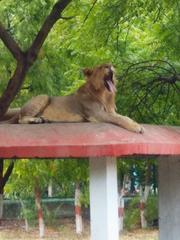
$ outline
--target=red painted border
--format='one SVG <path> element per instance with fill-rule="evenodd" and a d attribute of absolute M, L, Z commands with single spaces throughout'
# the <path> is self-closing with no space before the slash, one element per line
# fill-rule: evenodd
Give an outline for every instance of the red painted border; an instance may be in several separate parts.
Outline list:
<path fill-rule="evenodd" d="M 62 124 L 50 124 L 28 125 L 0 125 L 0 158 L 48 158 L 75 157 L 120 156 L 145 155 L 180 155 L 180 127 L 174 127 L 150 125 L 144 125 L 145 129 L 145 134 L 139 134 L 133 133 L 112 124 L 93 123 L 64 123 Z"/>

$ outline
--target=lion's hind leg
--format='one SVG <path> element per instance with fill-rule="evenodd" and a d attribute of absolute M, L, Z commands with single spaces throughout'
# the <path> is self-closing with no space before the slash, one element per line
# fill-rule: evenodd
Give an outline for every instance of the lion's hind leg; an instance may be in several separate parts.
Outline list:
<path fill-rule="evenodd" d="M 47 106 L 48 105 L 50 100 L 49 96 L 45 95 L 39 95 L 35 97 L 34 97 L 27 102 L 21 109 L 19 116 L 19 118 L 18 123 L 22 124 L 31 123 L 44 123 L 45 121 L 44 119 L 40 117 L 40 116 L 43 111 Z"/>

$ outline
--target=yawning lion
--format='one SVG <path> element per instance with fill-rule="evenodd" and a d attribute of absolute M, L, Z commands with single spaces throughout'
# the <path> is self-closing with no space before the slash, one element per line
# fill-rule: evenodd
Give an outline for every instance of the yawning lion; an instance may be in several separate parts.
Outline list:
<path fill-rule="evenodd" d="M 36 96 L 31 99 L 19 110 L 15 112 L 14 116 L 10 119 L 5 122 L 10 123 L 18 123 L 22 124 L 33 123 L 61 122 L 86 122 L 84 121 L 95 122 L 93 121 L 112 123 L 134 132 L 141 133 L 143 132 L 143 127 L 131 119 L 125 116 L 116 113 L 115 96 L 116 90 L 116 86 L 115 71 L 112 64 L 105 64 L 92 68 L 85 68 L 83 71 L 86 81 L 76 92 L 70 95 L 66 96 L 56 96 L 51 97 L 46 95 L 40 95 Z M 9 116 L 11 115 L 9 110 Z"/>

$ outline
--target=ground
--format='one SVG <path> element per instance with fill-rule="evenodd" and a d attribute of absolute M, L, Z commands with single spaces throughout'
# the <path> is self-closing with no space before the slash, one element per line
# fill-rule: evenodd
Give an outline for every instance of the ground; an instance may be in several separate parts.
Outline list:
<path fill-rule="evenodd" d="M 75 227 L 73 221 L 67 220 L 62 220 L 59 222 L 59 226 L 53 227 L 49 227 L 51 226 L 46 227 L 45 236 L 44 240 L 90 240 L 89 233 L 89 224 L 87 221 L 85 225 L 85 230 L 82 236 L 77 236 L 75 233 Z M 38 228 L 36 227 L 30 228 L 29 233 L 25 232 L 24 225 L 22 221 L 5 221 L 0 227 L 0 240 L 22 240 L 20 239 L 27 240 L 39 240 L 38 233 Z M 121 240 L 157 240 L 158 238 L 158 231 L 154 229 L 149 229 L 147 230 L 142 230 L 126 231 L 121 238 Z"/>

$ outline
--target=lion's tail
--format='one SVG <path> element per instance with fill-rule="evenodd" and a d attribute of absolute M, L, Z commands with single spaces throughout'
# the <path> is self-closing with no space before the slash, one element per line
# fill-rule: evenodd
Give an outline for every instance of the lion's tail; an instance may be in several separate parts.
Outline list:
<path fill-rule="evenodd" d="M 0 124 L 13 124 L 18 123 L 19 116 L 17 115 L 15 115 L 15 116 L 7 120 L 0 121 Z"/>

